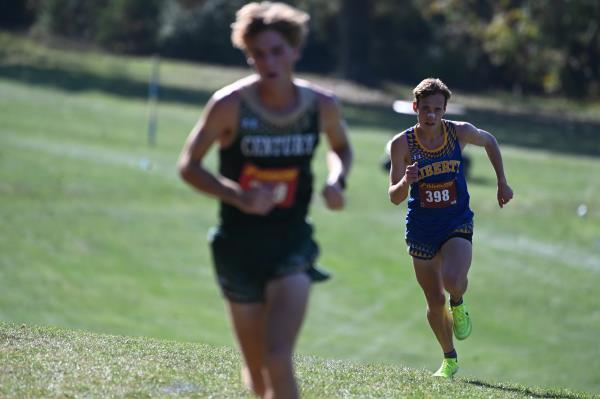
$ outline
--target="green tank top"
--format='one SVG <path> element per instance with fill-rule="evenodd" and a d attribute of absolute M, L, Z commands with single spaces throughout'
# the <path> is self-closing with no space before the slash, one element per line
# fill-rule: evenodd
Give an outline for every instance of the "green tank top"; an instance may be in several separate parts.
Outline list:
<path fill-rule="evenodd" d="M 319 112 L 315 93 L 311 88 L 303 85 L 298 86 L 299 105 L 296 110 L 285 116 L 272 115 L 260 105 L 254 85 L 249 85 L 240 89 L 240 106 L 236 138 L 233 143 L 219 152 L 219 172 L 225 177 L 238 182 L 245 190 L 257 185 L 266 185 L 274 189 L 277 205 L 271 212 L 264 216 L 248 214 L 224 202 L 220 202 L 220 222 L 222 227 L 245 227 L 300 223 L 305 221 L 312 195 L 313 176 L 311 162 L 319 141 Z"/>

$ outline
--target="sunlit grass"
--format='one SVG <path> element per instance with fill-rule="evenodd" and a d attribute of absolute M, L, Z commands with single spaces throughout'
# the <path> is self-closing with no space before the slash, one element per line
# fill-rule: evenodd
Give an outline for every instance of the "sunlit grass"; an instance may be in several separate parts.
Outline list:
<path fill-rule="evenodd" d="M 214 279 L 205 234 L 217 219 L 217 202 L 190 190 L 179 180 L 174 166 L 183 141 L 200 114 L 205 97 L 218 85 L 239 75 L 242 70 L 171 62 L 164 62 L 163 84 L 175 89 L 159 107 L 157 146 L 148 147 L 146 133 L 148 110 L 145 94 L 145 79 L 151 60 L 33 48 L 6 50 L 21 57 L 19 63 L 34 76 L 30 79 L 19 75 L 18 69 L 0 69 L 0 302 L 0 320 L 83 329 L 96 332 L 162 338 L 231 347 L 234 343 Z M 508 145 L 501 139 L 507 175 L 515 193 L 515 200 L 501 211 L 497 206 L 493 171 L 482 149 L 468 148 L 474 166 L 470 182 L 471 204 L 476 214 L 474 257 L 467 300 L 475 322 L 473 337 L 458 344 L 462 377 L 600 392 L 600 348 L 597 342 L 600 318 L 595 294 L 600 278 L 600 159 Z M 395 208 L 387 198 L 387 177 L 378 164 L 385 144 L 391 135 L 415 122 L 412 117 L 395 116 L 390 109 L 345 104 L 356 155 L 355 167 L 348 183 L 348 208 L 342 213 L 331 213 L 315 196 L 311 214 L 322 250 L 321 263 L 335 275 L 331 282 L 314 287 L 309 314 L 298 346 L 301 355 L 432 370 L 439 365 L 440 353 L 426 322 L 423 296 L 415 280 L 404 243 L 404 205 Z M 525 119 L 518 121 L 523 130 L 514 131 L 496 119 L 486 129 L 524 136 L 537 121 Z M 318 188 L 324 181 L 325 164 L 323 147 L 314 162 Z M 40 59 L 36 52 L 43 53 L 53 68 L 35 72 Z M 548 128 L 547 136 L 562 134 L 559 125 Z M 588 212 L 578 217 L 577 209 L 584 203 Z M 210 153 L 208 165 L 215 167 L 215 151 Z M 186 91 L 185 76 L 189 76 L 191 92 Z"/>

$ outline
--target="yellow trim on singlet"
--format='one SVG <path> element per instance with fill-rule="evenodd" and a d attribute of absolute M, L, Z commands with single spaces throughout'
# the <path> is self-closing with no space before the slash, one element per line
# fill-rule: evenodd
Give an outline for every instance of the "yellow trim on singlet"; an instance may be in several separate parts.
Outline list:
<path fill-rule="evenodd" d="M 433 149 L 429 149 L 422 144 L 417 133 L 417 125 L 415 125 L 414 132 L 415 139 L 417 143 L 422 150 L 426 152 L 433 153 L 441 151 L 448 143 L 448 135 L 446 127 L 444 121 L 441 122 L 442 125 L 444 137 L 444 141 L 442 145 L 441 145 L 437 148 Z"/>

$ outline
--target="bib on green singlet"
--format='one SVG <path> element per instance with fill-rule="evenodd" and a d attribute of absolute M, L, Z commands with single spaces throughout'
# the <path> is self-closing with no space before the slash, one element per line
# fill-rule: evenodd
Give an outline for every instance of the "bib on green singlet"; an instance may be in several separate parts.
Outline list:
<path fill-rule="evenodd" d="M 282 168 L 260 168 L 250 163 L 246 163 L 243 168 L 241 173 L 239 182 L 242 189 L 247 190 L 255 187 L 264 186 L 274 189 L 275 201 L 278 207 L 289 208 L 294 204 L 299 172 L 298 167 Z"/>

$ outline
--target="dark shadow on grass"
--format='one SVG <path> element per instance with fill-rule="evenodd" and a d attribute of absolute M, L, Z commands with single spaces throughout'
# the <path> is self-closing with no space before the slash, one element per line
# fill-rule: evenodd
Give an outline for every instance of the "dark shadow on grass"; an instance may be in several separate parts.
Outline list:
<path fill-rule="evenodd" d="M 490 111 L 475 111 L 469 110 L 467 114 L 456 118 L 451 114 L 448 119 L 467 120 L 480 128 L 492 132 L 502 145 L 510 145 L 527 148 L 542 149 L 560 153 L 600 156 L 600 122 L 586 122 L 570 120 L 559 115 L 542 116 L 534 114 L 508 114 Z M 127 76 L 104 76 L 86 71 L 62 69 L 30 65 L 26 66 L 0 65 L 0 77 L 23 82 L 29 84 L 50 87 L 71 92 L 90 91 L 101 91 L 109 94 L 131 98 L 146 99 L 148 94 L 147 83 L 134 80 Z M 392 110 L 392 105 L 368 105 L 345 102 L 344 107 L 344 115 L 350 126 L 350 131 L 357 128 L 375 128 L 389 133 L 390 138 L 395 134 L 415 124 L 416 120 L 415 115 L 404 115 L 396 113 Z M 213 93 L 207 91 L 161 85 L 158 101 L 203 106 Z"/>
<path fill-rule="evenodd" d="M 579 121 L 557 116 L 543 116 L 535 114 L 507 114 L 491 111 L 477 111 L 469 110 L 466 115 L 457 116 L 449 114 L 448 119 L 468 121 L 481 129 L 489 131 L 495 135 L 501 145 L 508 145 L 526 148 L 546 150 L 557 153 L 600 156 L 600 122 L 590 121 Z M 393 113 L 392 107 L 362 105 L 350 104 L 345 104 L 344 113 L 351 130 L 356 127 L 367 128 L 372 127 L 389 132 L 390 137 L 416 124 L 416 116 Z"/>
<path fill-rule="evenodd" d="M 507 386 L 500 384 L 493 384 L 477 380 L 468 380 L 462 380 L 466 383 L 477 386 L 487 388 L 500 390 L 506 392 L 511 392 L 526 395 L 529 397 L 537 398 L 558 399 L 579 399 L 583 397 L 576 394 L 568 393 L 542 393 L 536 392 L 528 388 L 520 388 Z"/>
<path fill-rule="evenodd" d="M 487 111 L 469 111 L 465 119 L 482 129 L 488 130 L 493 133 L 501 144 L 508 144 L 521 147 L 547 150 L 558 153 L 577 154 L 595 156 L 600 156 L 600 122 L 590 121 L 579 121 L 556 115 L 518 114 L 505 114 Z"/>
<path fill-rule="evenodd" d="M 0 77 L 22 82 L 28 84 L 49 87 L 70 92 L 99 91 L 113 95 L 144 100 L 148 97 L 148 83 L 134 80 L 126 76 L 112 76 L 108 77 L 84 71 L 27 66 L 0 65 Z M 193 105 L 203 105 L 213 94 L 206 91 L 161 85 L 158 98 L 162 102 L 172 102 Z"/>
<path fill-rule="evenodd" d="M 416 116 L 403 115 L 396 113 L 392 110 L 392 103 L 389 107 L 378 105 L 354 104 L 355 103 L 344 102 L 343 107 L 343 114 L 351 129 L 356 127 L 365 128 L 376 128 L 380 130 L 388 131 L 391 136 L 415 124 L 416 120 Z"/>

